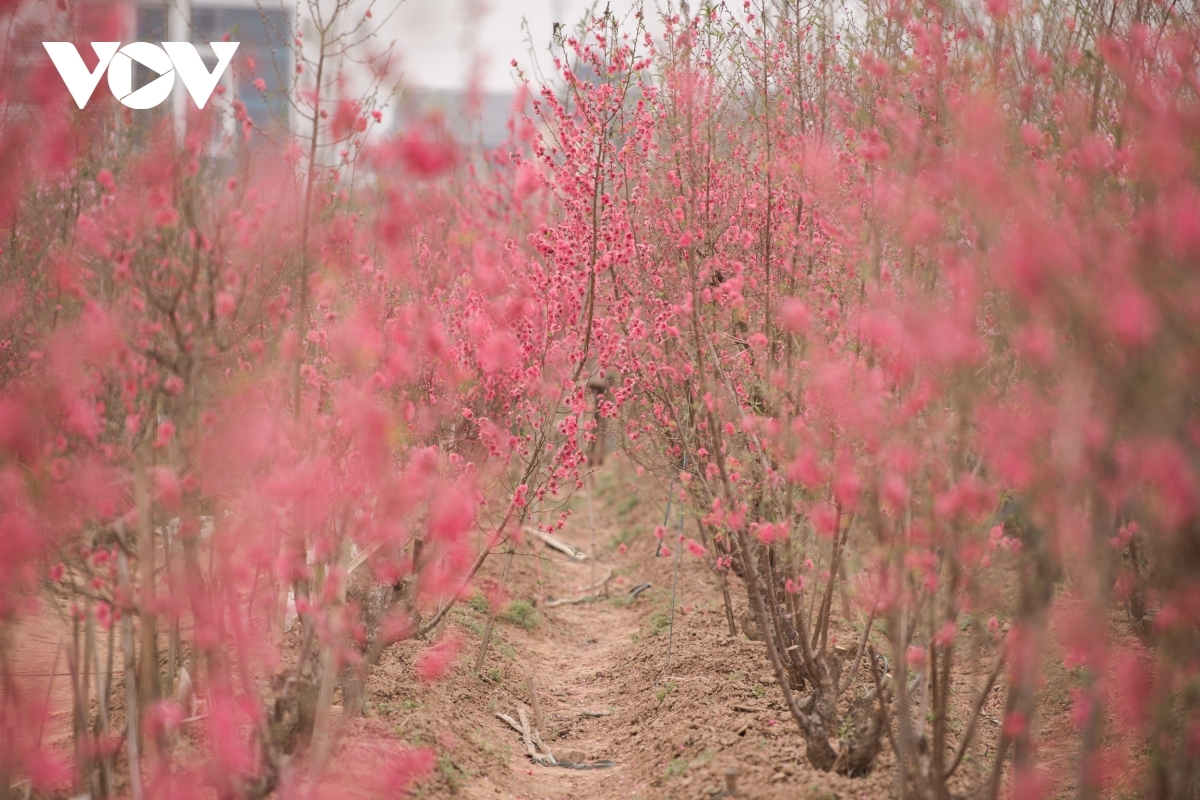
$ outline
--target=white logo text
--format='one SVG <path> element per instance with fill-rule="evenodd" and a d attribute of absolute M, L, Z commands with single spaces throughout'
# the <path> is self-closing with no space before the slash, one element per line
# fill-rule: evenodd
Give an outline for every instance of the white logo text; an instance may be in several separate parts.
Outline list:
<path fill-rule="evenodd" d="M 123 105 L 133 109 L 149 109 L 158 105 L 170 96 L 177 73 L 199 109 L 204 107 L 238 47 L 239 42 L 213 42 L 211 46 L 218 63 L 210 73 L 193 44 L 184 42 L 163 42 L 160 46 L 145 42 L 133 42 L 122 47 L 119 42 L 95 42 L 90 44 L 98 59 L 97 67 L 90 72 L 75 46 L 68 42 L 42 42 L 79 109 L 84 108 L 107 69 L 109 89 Z M 135 61 L 159 76 L 138 89 L 133 90 L 133 65 Z"/>

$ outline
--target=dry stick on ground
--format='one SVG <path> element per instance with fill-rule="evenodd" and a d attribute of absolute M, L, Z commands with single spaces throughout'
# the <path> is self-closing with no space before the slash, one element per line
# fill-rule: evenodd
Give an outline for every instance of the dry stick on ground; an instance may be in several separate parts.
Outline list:
<path fill-rule="evenodd" d="M 560 540 L 535 528 L 526 526 L 524 529 L 526 533 L 530 534 L 549 546 L 573 559 L 586 560 L 590 557 L 585 553 L 564 543 Z"/>
<path fill-rule="evenodd" d="M 508 715 L 497 711 L 496 716 L 508 724 L 521 736 L 526 748 L 528 756 L 535 761 L 540 761 L 540 756 L 533 745 L 532 739 L 528 735 L 526 730 L 514 719 Z"/>
<path fill-rule="evenodd" d="M 490 642 L 498 609 L 494 604 L 489 610 L 489 618 L 482 639 L 480 650 L 474 668 L 475 674 L 480 674 L 486 657 Z M 509 547 L 501 578 L 501 590 L 505 587 L 515 553 L 515 548 Z"/>
<path fill-rule="evenodd" d="M 524 724 L 518 722 L 507 714 L 497 712 L 496 716 L 512 727 L 517 733 L 521 735 L 528 754 L 533 761 L 540 763 L 555 763 L 552 755 L 540 753 L 534 743 L 532 734 L 529 729 L 527 718 L 524 708 L 519 708 L 518 711 Z"/>
<path fill-rule="evenodd" d="M 509 725 L 519 734 L 523 733 L 522 729 L 519 723 L 509 715 L 497 711 L 496 716 Z"/>
<path fill-rule="evenodd" d="M 529 723 L 527 709 L 522 705 L 518 705 L 518 711 L 523 731 L 523 735 L 535 745 L 537 749 L 545 758 L 540 760 L 547 760 L 552 764 L 557 763 L 552 753 L 541 737 L 539 731 L 530 727 Z"/>

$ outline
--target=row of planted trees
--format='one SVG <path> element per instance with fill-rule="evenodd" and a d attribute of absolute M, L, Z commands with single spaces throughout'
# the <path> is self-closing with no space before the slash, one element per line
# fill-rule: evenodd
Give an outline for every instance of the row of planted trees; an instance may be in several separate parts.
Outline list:
<path fill-rule="evenodd" d="M 0 193 L 2 293 L 0 576 L 0 786 L 19 795 L 254 796 L 298 791 L 400 793 L 432 767 L 432 751 L 366 749 L 334 776 L 323 771 L 331 754 L 335 693 L 348 714 L 360 709 L 363 680 L 388 644 L 433 633 L 491 551 L 509 544 L 545 491 L 575 485 L 580 441 L 565 432 L 563 408 L 581 401 L 563 338 L 578 327 L 531 303 L 539 273 L 505 246 L 511 232 L 488 226 L 478 212 L 489 203 L 521 203 L 529 187 L 457 172 L 462 154 L 436 122 L 369 145 L 394 69 L 371 41 L 387 11 L 342 1 L 301 6 L 295 31 L 280 31 L 297 78 L 284 124 L 259 128 L 240 101 L 214 103 L 181 125 L 151 112 L 134 115 L 97 93 L 84 111 L 75 111 L 49 61 L 29 51 L 40 41 L 73 41 L 91 69 L 88 42 L 121 39 L 123 6 L 5 4 L 0 97 Z M 417 667 L 418 678 L 437 678 L 456 654 L 452 638 L 429 650 Z M 30 648 L 45 625 L 63 632 L 52 660 Z M 56 729 L 55 679 L 74 707 L 68 733 Z M 249 80 L 261 66 L 242 58 L 232 66 Z"/>
<path fill-rule="evenodd" d="M 557 219 L 530 239 L 544 257 L 576 265 L 595 359 L 624 378 L 615 403 L 600 410 L 620 417 L 624 449 L 690 503 L 725 592 L 735 572 L 813 767 L 855 775 L 870 770 L 884 746 L 896 751 L 899 795 L 1041 795 L 1055 788 L 1038 766 L 1035 726 L 1046 652 L 1062 651 L 1079 677 L 1070 718 L 1077 735 L 1050 745 L 1071 755 L 1074 790 L 1085 797 L 1130 788 L 1158 797 L 1196 795 L 1197 598 L 1197 277 L 1197 27 L 1192 8 L 1166 3 L 1008 4 L 867 3 L 846 9 L 823 3 L 768 2 L 680 9 L 655 35 L 605 16 L 566 42 L 556 64 L 567 90 L 534 103 L 547 132 L 534 144 L 535 161 L 561 197 Z M 985 697 L 999 683 L 1005 694 L 999 742 L 970 759 Z M 861 628 L 858 643 L 834 647 L 829 622 L 839 604 Z M 874 625 L 890 642 L 886 657 L 869 656 Z M 860 669 L 873 673 L 873 690 L 851 692 Z"/>
<path fill-rule="evenodd" d="M 315 34 L 294 37 L 293 135 L 267 135 L 236 104 L 237 136 L 221 139 L 211 112 L 159 130 L 96 100 L 77 112 L 46 62 L 0 84 L 0 349 L 0 678 L 0 781 L 21 791 L 244 796 L 347 787 L 395 793 L 430 768 L 428 752 L 361 753 L 348 776 L 328 774 L 334 694 L 354 714 L 365 676 L 392 642 L 433 633 L 490 553 L 515 546 L 531 513 L 554 507 L 583 480 L 584 453 L 608 432 L 692 511 L 697 551 L 716 569 L 731 632 L 741 591 L 813 767 L 861 776 L 892 748 L 899 794 L 939 798 L 970 791 L 1036 797 L 1053 789 L 1038 770 L 1039 682 L 1052 641 L 1079 671 L 1068 749 L 1077 792 L 1092 797 L 1126 786 L 1162 798 L 1197 794 L 1197 502 L 1200 204 L 1197 23 L 1191 7 L 1151 0 L 1067 5 L 774 2 L 593 18 L 553 43 L 551 78 L 522 84 L 507 146 L 473 158 L 432 122 L 371 146 L 377 87 L 348 98 L 341 63 L 374 24 L 361 7 L 322 5 Z M 70 750 L 48 744 L 46 679 L 28 680 L 23 636 L 46 615 L 63 619 L 62 659 L 74 709 Z M 104 40 L 109 17 L 70 9 L 21 34 L 32 40 Z M 976 745 L 985 697 L 1005 692 L 999 742 L 985 754 Z M 436 678 L 456 656 L 453 637 L 426 650 L 416 674 Z M 0 5 L 4 25 L 28 24 L 27 9 Z M 858 641 L 836 640 L 853 621 Z"/>

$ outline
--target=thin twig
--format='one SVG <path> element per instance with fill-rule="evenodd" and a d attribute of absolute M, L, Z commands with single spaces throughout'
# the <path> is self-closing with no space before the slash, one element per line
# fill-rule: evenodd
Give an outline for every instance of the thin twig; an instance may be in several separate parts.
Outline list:
<path fill-rule="evenodd" d="M 850 687 L 857 673 L 868 637 L 877 611 L 873 608 L 869 616 L 865 627 L 859 641 L 856 656 L 852 666 L 844 681 L 838 690 L 835 699 L 840 696 Z"/>
<path fill-rule="evenodd" d="M 494 606 L 489 611 L 489 618 L 482 639 L 480 650 L 474 668 L 475 673 L 480 673 L 488 651 L 498 609 Z M 506 585 L 516 548 L 510 548 L 506 558 L 501 579 L 501 589 Z"/>
<path fill-rule="evenodd" d="M 675 477 L 674 475 L 668 493 L 668 497 L 662 525 L 664 529 L 668 522 L 672 506 L 675 483 Z M 656 558 L 661 554 L 662 540 L 659 540 L 654 554 Z"/>

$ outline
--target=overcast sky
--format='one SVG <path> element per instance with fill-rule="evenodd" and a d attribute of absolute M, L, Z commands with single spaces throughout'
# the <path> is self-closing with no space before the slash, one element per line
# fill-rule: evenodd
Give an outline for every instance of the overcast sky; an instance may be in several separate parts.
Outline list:
<path fill-rule="evenodd" d="M 465 85 L 475 58 L 481 58 L 483 87 L 488 91 L 509 92 L 516 84 L 510 62 L 514 57 L 525 67 L 529 60 L 522 19 L 527 19 L 532 39 L 542 57 L 551 37 L 553 22 L 575 24 L 591 4 L 590 0 L 407 0 L 400 7 L 389 27 L 394 33 L 406 78 L 411 84 L 431 88 L 461 88 Z M 611 10 L 623 16 L 643 0 L 609 0 Z M 645 0 L 646 9 L 656 9 L 656 0 Z"/>

